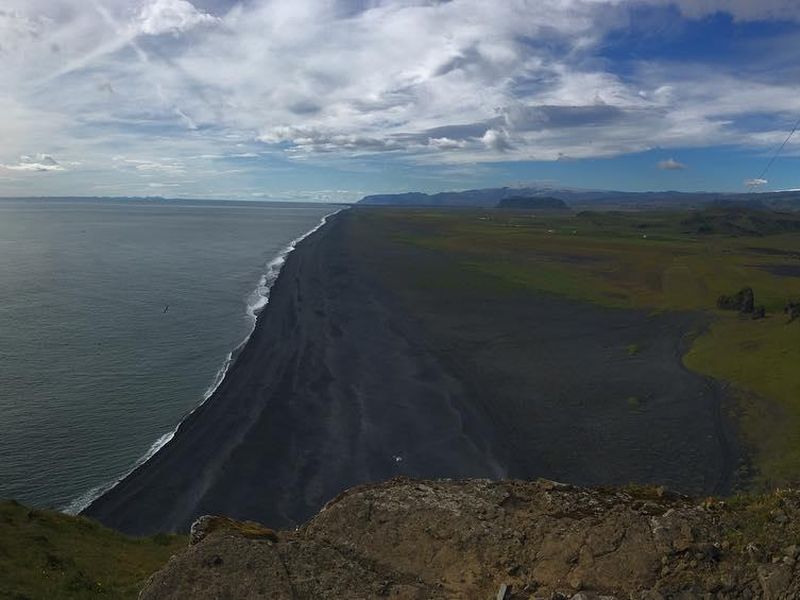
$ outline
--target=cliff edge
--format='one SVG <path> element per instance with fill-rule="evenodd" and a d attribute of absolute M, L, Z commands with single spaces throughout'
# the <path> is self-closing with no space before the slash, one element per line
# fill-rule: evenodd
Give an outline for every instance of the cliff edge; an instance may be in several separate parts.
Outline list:
<path fill-rule="evenodd" d="M 140 597 L 144 600 L 172 598 L 449 598 L 560 599 L 589 600 L 628 598 L 646 600 L 705 598 L 777 600 L 800 597 L 800 491 L 784 490 L 756 497 L 700 501 L 654 488 L 585 489 L 547 481 L 421 481 L 399 479 L 354 488 L 337 497 L 309 522 L 294 531 L 274 532 L 252 523 L 241 523 L 218 517 L 204 517 L 194 524 L 190 546 L 150 579 Z"/>

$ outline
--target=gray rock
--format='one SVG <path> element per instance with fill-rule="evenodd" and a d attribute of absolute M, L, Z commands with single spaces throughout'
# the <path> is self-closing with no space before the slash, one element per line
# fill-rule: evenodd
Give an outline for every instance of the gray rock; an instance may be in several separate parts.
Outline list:
<path fill-rule="evenodd" d="M 571 600 L 600 600 L 600 596 L 593 592 L 581 591 L 572 596 Z"/>
<path fill-rule="evenodd" d="M 778 600 L 785 597 L 785 594 L 792 581 L 792 573 L 791 568 L 785 565 L 760 566 L 757 572 L 764 596 L 764 600 Z"/>
<path fill-rule="evenodd" d="M 193 522 L 190 529 L 189 544 L 194 545 L 200 542 L 208 535 L 210 526 L 214 519 L 214 517 L 210 515 L 203 515 Z"/>

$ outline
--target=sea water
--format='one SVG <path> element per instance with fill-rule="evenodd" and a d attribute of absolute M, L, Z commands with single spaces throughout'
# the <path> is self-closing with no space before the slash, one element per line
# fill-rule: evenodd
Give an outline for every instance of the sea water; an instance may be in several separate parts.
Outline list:
<path fill-rule="evenodd" d="M 164 444 L 182 419 L 205 399 L 221 379 L 235 349 L 249 336 L 290 243 L 314 228 L 337 207 L 325 205 L 224 202 L 23 199 L 0 201 L 0 498 L 12 498 L 36 506 L 76 511 Z"/>

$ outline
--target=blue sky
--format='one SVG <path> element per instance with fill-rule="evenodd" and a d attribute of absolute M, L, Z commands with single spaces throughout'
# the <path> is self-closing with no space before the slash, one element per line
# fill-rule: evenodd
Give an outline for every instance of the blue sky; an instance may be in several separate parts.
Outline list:
<path fill-rule="evenodd" d="M 800 188 L 800 133 L 790 141 L 758 187 L 751 186 L 800 117 L 800 1 L 783 0 L 389 0 L 3 0 L 0 15 L 0 195 L 144 195 L 247 199 L 352 200 L 368 193 L 413 190 L 432 191 L 517 184 L 629 190 L 775 190 Z"/>

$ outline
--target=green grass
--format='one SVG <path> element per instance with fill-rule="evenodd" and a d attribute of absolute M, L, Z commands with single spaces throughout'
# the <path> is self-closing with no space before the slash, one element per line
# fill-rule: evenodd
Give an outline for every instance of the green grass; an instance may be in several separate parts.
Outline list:
<path fill-rule="evenodd" d="M 115 532 L 83 517 L 74 517 L 51 511 L 30 509 L 12 501 L 0 501 L 0 598 L 25 599 L 43 599 L 136 598 L 141 586 L 151 574 L 163 566 L 172 554 L 186 546 L 186 538 L 181 536 L 163 535 L 146 538 L 131 538 Z"/>
<path fill-rule="evenodd" d="M 760 448 L 760 464 L 762 476 L 768 483 L 777 484 L 782 482 L 799 480 L 797 466 L 800 462 L 800 347 L 800 323 L 787 324 L 782 314 L 760 321 L 745 320 L 733 315 L 723 315 L 716 320 L 708 333 L 698 338 L 684 358 L 685 364 L 690 368 L 736 384 L 744 392 L 756 392 L 759 396 L 779 400 L 779 411 L 770 411 L 745 395 L 742 404 L 742 422 L 752 444 Z"/>
<path fill-rule="evenodd" d="M 444 275 L 427 274 L 426 287 L 442 296 L 456 295 L 468 285 L 491 285 L 495 294 L 531 290 L 614 308 L 640 309 L 654 312 L 682 310 L 706 312 L 713 322 L 708 330 L 697 335 L 684 361 L 687 367 L 697 372 L 730 382 L 743 398 L 740 409 L 744 434 L 753 447 L 761 478 L 767 483 L 800 482 L 800 322 L 787 324 L 782 311 L 788 299 L 800 298 L 800 277 L 778 276 L 767 269 L 779 265 L 800 266 L 800 216 L 715 209 L 692 213 L 682 212 L 536 213 L 511 215 L 489 210 L 390 210 L 361 211 L 361 218 L 371 221 L 370 227 L 395 241 L 447 255 L 459 268 Z M 765 305 L 769 318 L 757 322 L 715 309 L 717 297 L 734 293 L 746 285 L 755 289 L 756 303 Z M 628 346 L 629 357 L 641 352 L 639 345 Z"/>
<path fill-rule="evenodd" d="M 641 401 L 638 397 L 634 396 L 631 396 L 626 399 L 626 401 L 628 405 L 631 409 L 637 409 L 641 408 Z"/>

